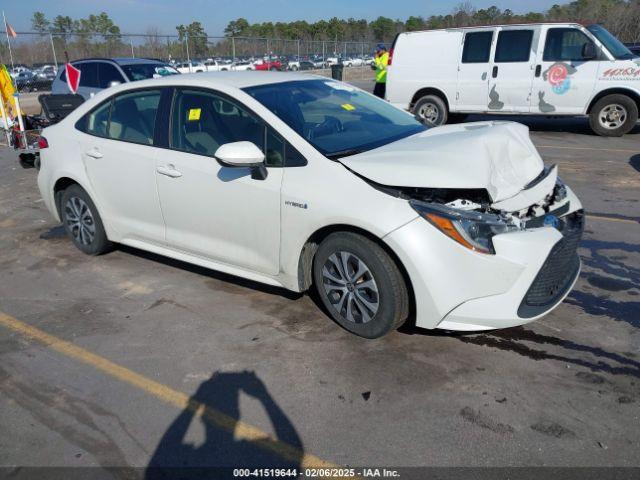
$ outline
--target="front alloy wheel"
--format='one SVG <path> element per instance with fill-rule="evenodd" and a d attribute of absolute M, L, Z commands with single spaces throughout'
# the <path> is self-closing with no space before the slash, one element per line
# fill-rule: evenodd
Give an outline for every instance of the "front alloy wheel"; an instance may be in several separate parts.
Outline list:
<path fill-rule="evenodd" d="M 367 323 L 375 316 L 379 308 L 378 286 L 368 266 L 357 256 L 348 252 L 340 251 L 330 255 L 322 269 L 323 287 L 329 300 L 339 314 L 349 322 L 360 323 Z"/>
<path fill-rule="evenodd" d="M 627 120 L 628 113 L 624 106 L 617 104 L 610 104 L 601 109 L 598 118 L 600 124 L 604 129 L 613 130 L 620 128 Z"/>
<path fill-rule="evenodd" d="M 362 235 L 351 232 L 337 232 L 328 236 L 319 246 L 313 260 L 313 280 L 316 291 L 326 310 L 337 323 L 347 330 L 359 336 L 367 338 L 378 338 L 397 328 L 407 319 L 409 312 L 409 297 L 406 284 L 397 264 L 380 244 Z"/>

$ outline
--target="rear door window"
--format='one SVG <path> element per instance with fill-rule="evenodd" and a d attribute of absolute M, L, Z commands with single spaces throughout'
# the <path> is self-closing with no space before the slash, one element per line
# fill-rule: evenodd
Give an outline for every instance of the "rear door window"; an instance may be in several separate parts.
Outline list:
<path fill-rule="evenodd" d="M 574 28 L 550 28 L 547 33 L 543 57 L 543 61 L 583 61 L 582 53 L 585 44 L 592 43 L 590 39 L 585 34 L 579 30 Z"/>
<path fill-rule="evenodd" d="M 98 65 L 98 72 L 99 88 L 108 88 L 114 82 L 123 83 L 124 79 L 116 67 L 110 63 L 100 62 Z"/>
<path fill-rule="evenodd" d="M 462 63 L 485 63 L 489 61 L 492 41 L 493 37 L 493 31 L 484 31 L 480 32 L 468 32 L 465 36 L 462 58 Z"/>
<path fill-rule="evenodd" d="M 81 71 L 80 80 L 79 87 L 99 88 L 98 75 L 98 66 L 97 62 L 87 62 L 73 65 Z"/>
<path fill-rule="evenodd" d="M 504 30 L 499 33 L 495 54 L 494 61 L 498 63 L 528 62 L 530 57 L 533 34 L 533 30 Z"/>
<path fill-rule="evenodd" d="M 108 137 L 112 139 L 148 145 L 152 145 L 153 143 L 156 116 L 161 95 L 161 89 L 155 90 L 143 90 L 121 94 L 115 97 L 111 112 L 108 133 Z"/>

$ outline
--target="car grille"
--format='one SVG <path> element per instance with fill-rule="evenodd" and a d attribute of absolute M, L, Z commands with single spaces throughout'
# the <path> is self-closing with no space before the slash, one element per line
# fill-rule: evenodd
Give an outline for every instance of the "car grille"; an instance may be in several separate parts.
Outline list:
<path fill-rule="evenodd" d="M 524 298 L 518 310 L 518 315 L 523 318 L 529 318 L 540 314 L 556 303 L 570 288 L 578 273 L 580 265 L 580 261 L 577 251 L 584 227 L 584 212 L 580 210 L 562 218 L 560 228 L 563 238 L 554 246 Z"/>

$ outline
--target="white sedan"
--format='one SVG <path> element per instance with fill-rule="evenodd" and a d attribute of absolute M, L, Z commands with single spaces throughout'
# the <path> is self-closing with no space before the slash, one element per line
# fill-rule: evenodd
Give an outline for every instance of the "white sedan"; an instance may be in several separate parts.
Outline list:
<path fill-rule="evenodd" d="M 571 290 L 581 268 L 577 250 L 583 227 L 582 203 L 559 179 L 556 167 L 545 167 L 524 126 L 508 122 L 480 122 L 427 129 L 410 115 L 350 85 L 311 75 L 273 72 L 224 72 L 170 77 L 117 86 L 98 93 L 58 124 L 45 129 L 40 140 L 42 166 L 37 180 L 45 204 L 81 251 L 97 256 L 120 243 L 220 271 L 299 292 L 314 288 L 330 315 L 344 328 L 365 338 L 381 337 L 412 317 L 418 327 L 476 331 L 528 323 L 555 308 Z"/>
<path fill-rule="evenodd" d="M 175 67 L 180 73 L 202 73 L 207 71 L 207 67 L 203 63 L 199 61 L 193 61 L 189 62 L 178 63 Z"/>

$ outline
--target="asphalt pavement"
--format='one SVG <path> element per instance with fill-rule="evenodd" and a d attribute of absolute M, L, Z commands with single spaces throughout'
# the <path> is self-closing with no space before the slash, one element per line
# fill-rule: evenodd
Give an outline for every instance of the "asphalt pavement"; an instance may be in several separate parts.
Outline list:
<path fill-rule="evenodd" d="M 126 247 L 100 257 L 88 257 L 77 251 L 45 209 L 36 188 L 36 170 L 21 168 L 13 151 L 0 149 L 0 440 L 0 466 L 139 467 L 171 465 L 278 466 L 343 465 L 360 466 L 640 466 L 640 127 L 620 139 L 592 136 L 584 120 L 524 119 L 546 163 L 558 165 L 561 177 L 579 194 L 589 215 L 580 252 L 584 266 L 575 290 L 552 314 L 528 326 L 477 334 L 454 334 L 406 327 L 374 342 L 347 334 L 322 313 L 311 297 L 268 287 Z"/>

